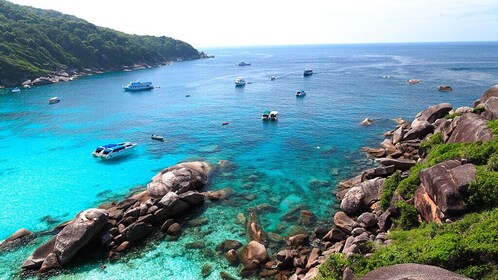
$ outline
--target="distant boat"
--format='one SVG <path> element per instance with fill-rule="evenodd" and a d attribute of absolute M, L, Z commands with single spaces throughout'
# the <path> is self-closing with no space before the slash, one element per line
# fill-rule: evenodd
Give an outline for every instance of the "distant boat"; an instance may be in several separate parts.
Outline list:
<path fill-rule="evenodd" d="M 297 96 L 295 97 L 302 97 L 306 95 L 306 91 L 302 90 L 298 91 L 297 91 L 295 95 Z"/>
<path fill-rule="evenodd" d="M 190 97 L 192 95 L 188 94 L 187 93 L 186 97 Z"/>
<path fill-rule="evenodd" d="M 223 127 L 224 125 L 228 125 L 230 123 L 228 122 L 224 122 L 222 123 Z"/>
<path fill-rule="evenodd" d="M 235 86 L 244 86 L 246 83 L 243 77 L 238 77 L 235 81 Z"/>
<path fill-rule="evenodd" d="M 271 76 L 270 80 L 273 81 L 277 78 L 275 76 Z"/>
<path fill-rule="evenodd" d="M 22 91 L 17 87 L 15 88 L 10 92 L 14 93 L 18 93 Z"/>
<path fill-rule="evenodd" d="M 51 104 L 55 104 L 60 102 L 60 99 L 57 97 L 53 97 L 49 99 L 48 98 L 48 103 Z"/>
<path fill-rule="evenodd" d="M 157 135 L 153 134 L 151 135 L 151 139 L 160 141 L 164 141 L 164 137 L 162 136 Z"/>
<path fill-rule="evenodd" d="M 408 84 L 413 85 L 413 84 L 417 84 L 421 82 L 421 80 L 417 79 L 410 79 L 409 81 L 408 79 Z"/>
<path fill-rule="evenodd" d="M 309 68 L 306 68 L 303 73 L 304 76 L 309 76 L 313 74 L 313 70 Z"/>
<path fill-rule="evenodd" d="M 94 157 L 98 157 L 102 159 L 110 159 L 123 154 L 127 153 L 133 148 L 138 145 L 136 144 L 138 143 L 125 142 L 121 142 L 123 143 L 113 143 L 97 147 L 92 153 Z"/>
<path fill-rule="evenodd" d="M 154 88 L 154 87 L 151 82 L 142 82 L 139 81 L 135 82 L 131 82 L 125 86 L 123 86 L 123 89 L 126 91 L 132 91 L 149 90 Z"/>
<path fill-rule="evenodd" d="M 389 75 L 385 75 L 381 77 L 384 79 L 388 79 L 392 77 Z"/>
<path fill-rule="evenodd" d="M 250 63 L 240 62 L 239 61 L 238 66 L 249 66 L 252 64 Z"/>
<path fill-rule="evenodd" d="M 26 84 L 22 86 L 24 87 L 22 88 L 27 89 L 31 89 L 31 86 L 27 84 Z"/>

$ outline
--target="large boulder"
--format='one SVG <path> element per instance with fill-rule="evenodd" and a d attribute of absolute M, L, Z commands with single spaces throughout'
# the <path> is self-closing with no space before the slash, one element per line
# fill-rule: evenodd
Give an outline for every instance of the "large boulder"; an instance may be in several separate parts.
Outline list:
<path fill-rule="evenodd" d="M 333 221 L 336 226 L 340 229 L 348 234 L 351 234 L 351 232 L 358 224 L 351 218 L 345 213 L 341 211 L 338 211 L 334 216 Z"/>
<path fill-rule="evenodd" d="M 426 136 L 434 131 L 434 126 L 430 123 L 427 121 L 420 121 L 418 125 L 414 127 L 407 132 L 402 139 L 403 139 L 403 141 L 415 139 L 422 139 Z"/>
<path fill-rule="evenodd" d="M 137 242 L 138 241 L 142 239 L 148 235 L 153 231 L 153 227 L 149 224 L 142 222 L 135 222 L 130 225 L 124 229 L 122 235 L 124 239 L 125 240 L 131 243 Z"/>
<path fill-rule="evenodd" d="M 42 264 L 45 260 L 47 256 L 53 253 L 54 247 L 56 241 L 56 237 L 55 236 L 52 238 L 47 242 L 39 247 L 32 253 L 30 255 L 24 262 L 21 267 L 23 269 L 36 269 L 40 268 Z"/>
<path fill-rule="evenodd" d="M 426 121 L 432 124 L 438 119 L 442 118 L 448 114 L 452 109 L 452 108 L 451 104 L 447 103 L 439 103 L 441 104 L 434 105 L 429 107 L 425 110 L 417 114 L 415 119 L 412 123 L 412 128 L 416 127 L 423 123 Z"/>
<path fill-rule="evenodd" d="M 474 165 L 470 164 L 461 165 L 460 161 L 454 160 L 450 160 L 435 165 L 429 168 L 424 169 L 419 172 L 421 183 L 425 188 L 429 196 L 437 205 L 441 212 L 448 215 L 459 215 L 463 213 L 465 209 L 464 200 L 464 196 L 468 189 L 469 184 L 476 180 L 476 175 L 477 171 Z"/>
<path fill-rule="evenodd" d="M 477 115 L 473 113 L 466 113 L 453 121 L 451 126 L 455 126 L 451 133 L 451 135 L 447 141 L 447 143 L 462 142 L 488 141 L 493 139 L 493 135 L 491 131 L 487 125 L 487 121 L 484 117 Z"/>
<path fill-rule="evenodd" d="M 256 241 L 251 241 L 244 247 L 240 250 L 239 254 L 239 258 L 245 266 L 246 266 L 255 260 L 259 262 L 259 264 L 264 264 L 268 256 L 267 255 L 267 251 L 264 245 Z"/>
<path fill-rule="evenodd" d="M 170 192 L 165 195 L 161 199 L 158 204 L 163 207 L 167 214 L 166 217 L 169 217 L 175 215 L 184 211 L 189 208 L 189 204 L 186 202 L 180 199 L 179 195 L 173 192 Z"/>
<path fill-rule="evenodd" d="M 405 264 L 400 264 L 384 267 L 379 268 L 368 273 L 359 280 L 376 280 L 380 279 L 387 280 L 400 280 L 415 279 L 438 280 L 448 279 L 457 280 L 470 280 L 470 278 L 465 277 L 444 269 L 438 267 L 426 265 L 409 263 Z"/>
<path fill-rule="evenodd" d="M 430 222 L 434 221 L 440 223 L 442 222 L 440 218 L 441 214 L 437 206 L 426 191 L 425 187 L 421 186 L 416 190 L 414 198 L 414 204 L 418 212 L 424 220 Z"/>
<path fill-rule="evenodd" d="M 482 116 L 488 120 L 493 120 L 498 118 L 498 97 L 492 96 L 494 97 L 490 97 L 484 104 L 485 111 L 482 114 Z"/>
<path fill-rule="evenodd" d="M 10 236 L 2 242 L 0 244 L 0 250 L 14 246 L 21 243 L 26 242 L 31 239 L 34 238 L 34 234 L 28 230 L 24 228 L 21 228 L 15 232 Z"/>
<path fill-rule="evenodd" d="M 68 263 L 80 249 L 95 237 L 108 221 L 108 211 L 103 209 L 96 209 L 92 208 L 79 213 L 73 221 L 61 230 L 57 236 L 54 246 L 54 251 L 58 258 L 61 265 Z"/>
<path fill-rule="evenodd" d="M 208 176 L 212 168 L 211 165 L 205 162 L 185 162 L 166 168 L 153 177 L 151 181 L 147 186 L 147 189 L 150 195 L 158 197 L 163 196 L 169 192 L 173 191 L 180 194 L 192 190 L 198 189 L 206 184 L 208 180 Z"/>
<path fill-rule="evenodd" d="M 376 178 L 360 183 L 359 185 L 352 188 L 348 191 L 342 200 L 340 206 L 343 211 L 348 214 L 354 214 L 358 211 L 366 208 L 374 202 L 379 200 L 383 190 L 384 178 Z"/>
<path fill-rule="evenodd" d="M 492 97 L 498 97 L 498 85 L 494 85 L 484 92 L 479 99 L 475 102 L 474 107 L 476 107 L 485 103 Z"/>

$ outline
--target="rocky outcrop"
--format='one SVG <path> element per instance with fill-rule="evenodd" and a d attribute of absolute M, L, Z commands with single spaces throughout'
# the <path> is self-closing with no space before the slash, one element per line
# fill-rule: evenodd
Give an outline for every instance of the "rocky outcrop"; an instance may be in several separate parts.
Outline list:
<path fill-rule="evenodd" d="M 488 141 L 493 139 L 493 135 L 491 131 L 487 125 L 487 120 L 480 116 L 473 113 L 466 113 L 453 121 L 454 129 L 451 130 L 451 136 L 448 138 L 447 143 L 462 142 L 467 142 Z"/>
<path fill-rule="evenodd" d="M 159 229 L 175 239 L 182 231 L 181 226 L 172 219 L 179 216 L 203 203 L 205 196 L 194 190 L 203 186 L 207 181 L 207 177 L 211 168 L 209 164 L 202 162 L 185 162 L 166 169 L 154 177 L 148 190 L 136 194 L 110 207 L 106 210 L 100 209 L 89 209 L 82 212 L 74 219 L 65 225 L 56 236 L 33 252 L 23 265 L 22 269 L 38 269 L 42 272 L 64 266 L 77 254 L 82 247 L 94 240 L 98 241 L 103 247 L 93 248 L 95 250 L 105 250 L 109 257 L 115 257 Z M 171 191 L 158 195 L 169 188 Z"/>
<path fill-rule="evenodd" d="M 421 185 L 427 192 L 427 193 L 437 206 L 442 215 L 448 215 L 452 216 L 462 214 L 465 210 L 464 197 L 467 192 L 470 183 L 476 180 L 476 175 L 477 171 L 474 165 L 470 164 L 461 165 L 460 161 L 454 160 L 450 160 L 420 171 L 419 176 L 421 181 Z"/>
<path fill-rule="evenodd" d="M 34 238 L 34 234 L 28 230 L 24 228 L 21 228 L 15 232 L 1 243 L 0 244 L 0 251 L 4 249 L 11 248 L 21 244 L 25 242 L 27 242 L 33 238 Z"/>
<path fill-rule="evenodd" d="M 416 161 L 411 159 L 401 159 L 383 158 L 379 158 L 381 159 L 377 159 L 377 162 L 385 166 L 394 166 L 396 170 L 406 171 L 416 164 Z"/>
<path fill-rule="evenodd" d="M 434 123 L 436 120 L 441 118 L 447 115 L 452 109 L 452 108 L 451 104 L 447 103 L 439 103 L 441 104 L 434 105 L 429 107 L 425 110 L 419 113 L 414 120 L 411 125 L 413 128 L 418 126 L 424 122 L 425 121 L 426 121 L 430 124 Z"/>
<path fill-rule="evenodd" d="M 441 85 L 437 87 L 438 91 L 445 92 L 449 92 L 453 91 L 452 87 L 448 85 Z"/>
<path fill-rule="evenodd" d="M 184 193 L 191 190 L 196 190 L 203 186 L 207 183 L 208 175 L 212 169 L 211 165 L 205 162 L 187 162 L 185 163 L 181 163 L 163 170 L 160 173 L 153 177 L 151 182 L 147 185 L 147 189 L 150 195 L 157 197 L 163 196 L 170 192 L 174 192 L 178 194 Z"/>
<path fill-rule="evenodd" d="M 62 230 L 56 237 L 56 241 L 54 247 L 54 253 L 56 254 L 60 264 L 63 265 L 69 262 L 80 249 L 96 236 L 108 221 L 108 211 L 101 209 L 89 209 L 78 214 L 72 222 L 62 229 Z"/>
<path fill-rule="evenodd" d="M 479 99 L 475 102 L 473 106 L 474 108 L 487 102 L 489 98 L 494 97 L 498 97 L 498 85 L 494 85 L 484 92 Z"/>
<path fill-rule="evenodd" d="M 488 120 L 493 120 L 498 118 L 498 97 L 492 96 L 484 103 L 484 111 L 482 114 L 483 117 Z"/>
<path fill-rule="evenodd" d="M 384 267 L 379 268 L 368 273 L 359 280 L 376 280 L 380 279 L 387 280 L 395 280 L 418 279 L 436 280 L 439 279 L 466 280 L 470 280 L 470 278 L 465 277 L 444 269 L 438 267 L 418 264 L 409 263 L 407 264 L 400 264 Z"/>
<path fill-rule="evenodd" d="M 358 210 L 363 210 L 368 207 L 374 202 L 379 200 L 383 189 L 384 178 L 376 178 L 364 182 L 350 189 L 346 194 L 342 200 L 340 206 L 343 211 L 348 214 L 355 214 Z"/>

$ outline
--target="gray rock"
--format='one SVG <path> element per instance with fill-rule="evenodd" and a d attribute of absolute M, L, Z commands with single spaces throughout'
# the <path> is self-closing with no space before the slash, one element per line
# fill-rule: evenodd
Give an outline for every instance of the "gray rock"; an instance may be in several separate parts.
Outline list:
<path fill-rule="evenodd" d="M 442 118 L 448 114 L 452 109 L 452 108 L 451 104 L 447 103 L 439 103 L 441 104 L 434 105 L 429 107 L 425 110 L 421 112 L 417 115 L 415 119 L 412 123 L 412 128 L 414 128 L 421 124 L 425 121 L 429 122 L 431 124 L 435 122 L 438 119 Z"/>
<path fill-rule="evenodd" d="M 395 169 L 397 170 L 406 171 L 416 164 L 416 160 L 404 159 L 398 159 L 386 158 L 383 158 L 375 160 L 382 165 L 387 166 L 394 165 Z"/>
<path fill-rule="evenodd" d="M 205 162 L 188 162 L 184 163 L 181 163 L 163 170 L 158 174 L 152 178 L 151 182 L 146 187 L 151 196 L 163 196 L 168 193 L 173 191 L 177 193 L 182 193 L 200 188 L 206 184 L 208 180 L 208 175 L 211 169 L 211 165 Z"/>
<path fill-rule="evenodd" d="M 195 191 L 188 191 L 179 195 L 179 198 L 184 201 L 191 205 L 198 205 L 204 203 L 204 195 Z"/>
<path fill-rule="evenodd" d="M 350 189 L 345 195 L 341 202 L 340 206 L 343 211 L 348 214 L 354 214 L 358 211 L 366 208 L 374 202 L 379 200 L 382 193 L 383 188 L 384 178 L 376 178 L 364 182 Z"/>
<path fill-rule="evenodd" d="M 485 104 L 488 100 L 489 98 L 494 97 L 498 97 L 498 85 L 494 85 L 487 90 L 481 95 L 480 99 L 474 103 L 474 108 L 478 106 L 478 105 Z"/>
<path fill-rule="evenodd" d="M 166 232 L 167 232 L 169 228 L 174 222 L 174 220 L 173 219 L 169 219 L 167 220 L 163 223 L 161 227 L 161 231 Z"/>
<path fill-rule="evenodd" d="M 163 197 L 159 202 L 159 203 L 163 208 L 169 212 L 167 216 L 171 216 L 180 213 L 189 208 L 189 204 L 181 200 L 177 194 L 173 192 L 170 192 L 163 196 Z"/>
<path fill-rule="evenodd" d="M 309 242 L 309 236 L 306 234 L 299 234 L 289 237 L 289 243 L 291 246 L 295 246 L 295 247 L 303 245 L 307 245 Z"/>
<path fill-rule="evenodd" d="M 55 253 L 50 253 L 45 259 L 43 262 L 39 271 L 41 273 L 54 269 L 60 269 L 61 267 L 61 266 Z"/>
<path fill-rule="evenodd" d="M 177 223 L 174 223 L 168 228 L 167 233 L 170 235 L 176 236 L 180 235 L 180 234 L 182 230 L 181 226 Z"/>
<path fill-rule="evenodd" d="M 268 256 L 267 255 L 267 251 L 264 245 L 256 241 L 250 241 L 246 246 L 245 245 L 241 251 L 240 249 L 239 258 L 242 263 L 246 266 L 252 262 L 254 260 L 258 261 L 260 264 L 265 263 L 266 260 Z"/>
<path fill-rule="evenodd" d="M 336 227 L 332 227 L 328 232 L 323 238 L 323 240 L 328 241 L 333 241 L 331 242 L 343 240 L 346 236 L 346 233 Z"/>
<path fill-rule="evenodd" d="M 494 97 L 490 97 L 484 104 L 485 111 L 482 114 L 482 116 L 488 120 L 493 120 L 498 118 L 498 97 L 492 96 Z"/>
<path fill-rule="evenodd" d="M 347 234 L 351 234 L 352 229 L 357 226 L 357 223 L 345 213 L 341 211 L 338 211 L 334 216 L 333 220 L 335 225 L 340 229 L 347 233 Z"/>
<path fill-rule="evenodd" d="M 47 242 L 39 247 L 32 253 L 30 255 L 24 262 L 21 267 L 23 269 L 36 269 L 40 268 L 43 262 L 47 257 L 49 254 L 53 253 L 55 243 L 56 239 L 56 236 L 52 238 Z"/>
<path fill-rule="evenodd" d="M 436 280 L 450 279 L 455 280 L 470 280 L 470 278 L 465 277 L 444 269 L 438 267 L 418 264 L 409 263 L 407 264 L 400 264 L 384 267 L 379 268 L 368 273 L 359 280 L 376 280 L 380 279 L 387 280 L 400 280 L 413 279 Z"/>
<path fill-rule="evenodd" d="M 404 126 L 399 126 L 393 133 L 393 137 L 392 142 L 394 145 L 401 141 L 403 138 L 405 133 Z"/>
<path fill-rule="evenodd" d="M 377 219 L 375 215 L 373 213 L 365 212 L 366 213 L 362 213 L 357 219 L 357 223 L 358 221 L 359 225 L 365 228 L 371 227 L 377 224 Z"/>
<path fill-rule="evenodd" d="M 216 249 L 217 251 L 226 252 L 232 249 L 236 250 L 242 247 L 243 245 L 242 243 L 236 240 L 226 240 L 216 246 Z"/>
<path fill-rule="evenodd" d="M 487 120 L 480 116 L 473 113 L 467 113 L 452 122 L 455 126 L 448 140 L 447 139 L 447 143 L 462 142 L 467 142 L 488 141 L 493 139 L 493 135 L 491 131 L 487 125 Z"/>
<path fill-rule="evenodd" d="M 346 267 L 343 272 L 342 279 L 343 280 L 355 280 L 356 278 L 356 277 L 353 272 L 349 267 Z"/>
<path fill-rule="evenodd" d="M 56 241 L 54 247 L 54 251 L 58 258 L 61 265 L 68 263 L 77 252 L 81 248 L 94 238 L 108 221 L 108 211 L 101 209 L 89 209 L 78 214 L 72 222 L 62 229 L 56 237 Z"/>
<path fill-rule="evenodd" d="M 360 235 L 366 232 L 366 230 L 365 229 L 361 227 L 356 227 L 358 228 L 354 228 L 351 233 L 354 237 L 355 235 L 355 237 Z"/>
<path fill-rule="evenodd" d="M 149 224 L 147 224 L 143 222 L 136 222 L 126 227 L 122 234 L 124 239 L 125 240 L 131 242 L 129 243 L 134 243 L 142 239 L 148 235 L 153 231 L 153 227 Z"/>
<path fill-rule="evenodd" d="M 378 221 L 378 225 L 380 230 L 385 232 L 386 231 L 387 231 L 392 224 L 392 218 L 396 217 L 398 214 L 398 213 L 395 207 L 391 206 L 383 213 L 383 214 L 379 216 Z"/>
<path fill-rule="evenodd" d="M 465 211 L 464 196 L 471 182 L 475 181 L 477 171 L 474 165 L 470 164 L 461 165 L 459 161 L 455 160 L 450 160 L 435 165 L 429 168 L 424 169 L 419 172 L 419 176 L 422 184 L 425 188 L 431 199 L 436 203 L 438 207 L 444 214 L 455 215 L 460 215 Z"/>
<path fill-rule="evenodd" d="M 434 132 L 434 127 L 432 124 L 427 121 L 419 121 L 418 125 L 409 130 L 404 136 L 403 141 L 415 139 L 422 139 L 429 134 L 433 132 Z"/>

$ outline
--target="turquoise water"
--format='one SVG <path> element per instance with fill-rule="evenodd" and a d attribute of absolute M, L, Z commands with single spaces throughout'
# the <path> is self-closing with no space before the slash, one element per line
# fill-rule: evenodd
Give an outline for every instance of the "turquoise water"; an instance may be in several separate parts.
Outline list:
<path fill-rule="evenodd" d="M 227 238 L 245 241 L 245 227 L 235 221 L 238 213 L 248 216 L 248 209 L 266 203 L 258 213 L 264 230 L 285 236 L 299 230 L 296 226 L 297 216 L 285 215 L 296 205 L 311 210 L 322 224 L 329 224 L 334 211 L 333 189 L 337 182 L 372 164 L 359 149 L 364 146 L 377 146 L 383 139 L 382 133 L 394 127 L 393 118 L 402 117 L 411 120 L 416 113 L 435 103 L 448 102 L 455 106 L 468 106 L 498 79 L 498 44 L 492 43 L 462 44 L 347 45 L 239 48 L 206 50 L 214 59 L 181 62 L 166 66 L 129 72 L 118 72 L 77 78 L 71 82 L 37 87 L 15 94 L 6 89 L 0 91 L 0 209 L 0 241 L 21 227 L 38 232 L 48 230 L 60 222 L 70 219 L 80 211 L 107 201 L 121 199 L 132 189 L 144 185 L 162 168 L 187 160 L 205 160 L 215 164 L 220 160 L 231 160 L 237 168 L 215 173 L 206 189 L 232 188 L 234 193 L 228 200 L 209 204 L 194 217 L 208 220 L 200 226 L 184 225 L 185 230 L 180 240 L 160 242 L 164 237 L 152 238 L 140 252 L 132 253 L 119 262 L 79 263 L 55 278 L 121 279 L 135 276 L 164 279 L 198 279 L 204 263 L 214 267 L 209 279 L 217 279 L 221 270 L 236 274 L 236 270 L 214 251 L 215 245 Z M 18 267 L 34 248 L 48 237 L 42 236 L 21 249 L 0 253 L 0 276 L 18 277 Z M 129 155 L 109 161 L 96 160 L 90 154 L 96 146 L 117 141 L 131 141 L 140 144 Z M 151 91 L 131 93 L 122 91 L 121 86 L 138 78 L 160 87 Z M 279 122 L 263 123 L 260 118 L 264 110 L 279 110 Z M 186 244 L 195 241 L 205 241 L 204 249 L 185 249 Z M 450 93 L 437 92 L 436 85 L 449 84 L 455 90 Z M 234 79 L 243 75 L 249 84 L 235 89 Z M 359 124 L 366 116 L 374 120 L 373 126 L 365 127 Z M 151 133 L 165 136 L 164 143 L 150 140 Z M 60 97 L 61 103 L 48 106 L 47 99 L 54 96 Z M 293 94 L 301 88 L 307 91 L 306 97 L 297 99 Z M 314 75 L 303 78 L 302 71 L 307 67 L 313 68 Z M 408 85 L 406 81 L 413 78 L 422 79 L 420 84 Z M 252 66 L 236 67 L 239 61 L 251 62 Z"/>

